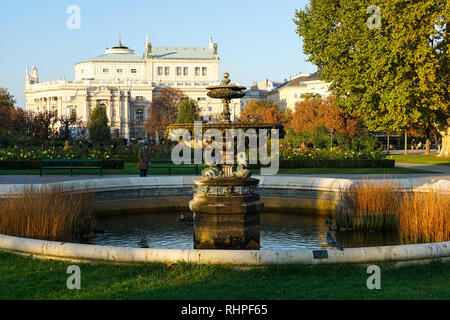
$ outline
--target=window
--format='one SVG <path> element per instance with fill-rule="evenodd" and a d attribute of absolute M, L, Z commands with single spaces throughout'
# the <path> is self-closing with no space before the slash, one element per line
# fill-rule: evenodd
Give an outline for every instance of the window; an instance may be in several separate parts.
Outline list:
<path fill-rule="evenodd" d="M 144 114 L 143 110 L 139 109 L 138 111 L 137 109 L 136 116 L 136 121 L 138 124 L 142 124 L 144 121 Z"/>
<path fill-rule="evenodd" d="M 200 76 L 200 67 L 196 67 L 195 70 L 195 74 L 196 76 Z"/>
<path fill-rule="evenodd" d="M 117 69 L 117 73 L 122 73 L 123 71 L 123 69 Z"/>
<path fill-rule="evenodd" d="M 178 67 L 177 66 L 176 71 L 177 76 L 181 76 L 182 72 L 182 68 L 180 67 Z"/>
<path fill-rule="evenodd" d="M 158 74 L 159 76 L 163 75 L 163 67 L 158 67 Z"/>
<path fill-rule="evenodd" d="M 170 68 L 169 67 L 165 67 L 165 75 L 170 75 Z"/>
<path fill-rule="evenodd" d="M 199 96 L 198 101 L 206 101 L 206 97 L 200 97 Z"/>
<path fill-rule="evenodd" d="M 131 69 L 131 73 L 134 74 L 138 73 L 137 72 L 137 69 Z"/>
<path fill-rule="evenodd" d="M 207 76 L 207 69 L 208 68 L 204 67 L 202 69 L 202 76 Z"/>
<path fill-rule="evenodd" d="M 107 69 L 103 69 L 103 73 L 108 73 L 110 71 Z"/>
<path fill-rule="evenodd" d="M 186 76 L 188 76 L 188 67 L 184 67 L 183 71 L 183 75 Z"/>
<path fill-rule="evenodd" d="M 81 74 L 85 73 L 84 72 L 84 70 L 81 70 Z"/>

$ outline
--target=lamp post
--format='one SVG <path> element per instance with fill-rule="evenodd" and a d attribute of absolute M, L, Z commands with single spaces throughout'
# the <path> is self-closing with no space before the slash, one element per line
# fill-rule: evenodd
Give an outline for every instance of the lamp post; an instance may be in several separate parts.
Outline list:
<path fill-rule="evenodd" d="M 331 137 L 331 151 L 333 147 L 333 137 L 334 129 L 332 128 L 330 129 Z"/>

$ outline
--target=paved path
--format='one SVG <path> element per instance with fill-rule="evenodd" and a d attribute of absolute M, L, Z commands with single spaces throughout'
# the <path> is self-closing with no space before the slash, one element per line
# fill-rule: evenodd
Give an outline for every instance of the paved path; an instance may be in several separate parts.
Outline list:
<path fill-rule="evenodd" d="M 450 175 L 450 166 L 435 165 L 425 164 L 404 163 L 402 163 L 396 162 L 396 167 L 407 168 L 425 170 L 427 170 L 439 172 L 446 175 Z"/>

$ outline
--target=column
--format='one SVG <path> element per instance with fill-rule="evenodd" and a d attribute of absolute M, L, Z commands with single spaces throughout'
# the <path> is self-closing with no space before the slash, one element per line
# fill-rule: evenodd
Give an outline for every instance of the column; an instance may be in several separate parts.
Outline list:
<path fill-rule="evenodd" d="M 58 97 L 57 99 L 58 105 L 58 109 L 57 109 L 59 119 L 62 115 L 62 97 Z"/>
<path fill-rule="evenodd" d="M 128 91 L 127 91 L 124 97 L 124 137 L 130 141 L 131 140 L 130 131 L 130 124 L 131 122 L 129 116 L 130 118 L 129 105 L 129 96 Z"/>

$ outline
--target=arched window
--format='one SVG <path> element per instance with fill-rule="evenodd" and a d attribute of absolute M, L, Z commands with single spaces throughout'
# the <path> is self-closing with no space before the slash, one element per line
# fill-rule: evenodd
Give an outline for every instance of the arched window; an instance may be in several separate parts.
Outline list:
<path fill-rule="evenodd" d="M 138 124 L 142 124 L 144 121 L 144 113 L 142 109 L 138 109 L 140 110 L 137 110 L 136 115 L 136 121 Z"/>

